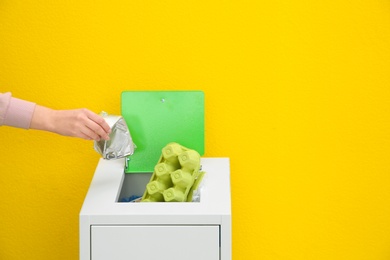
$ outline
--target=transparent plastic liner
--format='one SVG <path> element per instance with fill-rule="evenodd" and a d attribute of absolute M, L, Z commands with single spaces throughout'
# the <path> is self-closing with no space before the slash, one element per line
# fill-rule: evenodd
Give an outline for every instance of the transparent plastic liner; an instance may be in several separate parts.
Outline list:
<path fill-rule="evenodd" d="M 201 195 L 205 187 L 204 183 L 207 178 L 207 176 L 203 170 L 202 172 L 202 166 L 200 166 L 199 175 L 195 181 L 193 186 L 192 189 L 192 202 L 200 202 L 201 198 Z"/>
<path fill-rule="evenodd" d="M 111 132 L 109 136 L 111 140 L 107 140 L 94 141 L 94 149 L 105 159 L 109 160 L 113 159 L 117 159 L 129 156 L 133 154 L 136 147 L 133 141 L 129 130 L 125 121 L 122 116 L 113 115 L 109 115 L 105 112 L 102 112 L 101 115 L 110 127 L 111 128 Z"/>

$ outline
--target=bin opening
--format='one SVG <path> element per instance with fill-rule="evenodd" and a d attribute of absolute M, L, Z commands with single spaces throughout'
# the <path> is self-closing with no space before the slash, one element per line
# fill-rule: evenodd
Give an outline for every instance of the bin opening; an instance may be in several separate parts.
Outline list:
<path fill-rule="evenodd" d="M 121 185 L 119 195 L 116 202 L 136 202 L 138 198 L 142 198 L 143 195 L 145 191 L 146 186 L 150 179 L 152 175 L 152 173 L 133 173 L 131 174 L 124 174 L 124 178 L 122 182 L 122 187 Z"/>
<path fill-rule="evenodd" d="M 199 188 L 205 172 L 201 171 L 200 156 L 197 151 L 187 148 L 177 143 L 173 142 L 168 144 L 162 149 L 162 153 L 158 162 L 155 166 L 152 175 L 143 176 L 143 178 L 138 177 L 138 181 L 131 182 L 129 185 L 138 185 L 137 190 L 134 188 L 130 191 L 120 193 L 127 193 L 120 196 L 120 201 L 127 202 L 134 201 L 135 200 L 143 202 L 193 202 L 199 200 L 200 194 L 200 190 Z M 138 173 L 137 176 L 142 176 L 143 173 Z M 136 174 L 134 173 L 128 173 L 129 176 Z M 146 187 L 143 191 L 138 189 Z M 130 177 L 125 176 L 125 179 Z"/>
<path fill-rule="evenodd" d="M 141 202 L 143 194 L 145 193 L 146 187 L 152 177 L 153 173 L 134 173 L 130 174 L 124 174 L 123 180 L 119 192 L 116 202 L 118 203 Z M 191 202 L 200 202 L 202 188 L 200 183 L 198 187 L 197 191 L 193 193 Z"/>

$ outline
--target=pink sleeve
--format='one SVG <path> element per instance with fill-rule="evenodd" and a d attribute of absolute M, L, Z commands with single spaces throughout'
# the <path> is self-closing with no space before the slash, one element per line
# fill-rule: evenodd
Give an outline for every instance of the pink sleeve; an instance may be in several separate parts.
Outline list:
<path fill-rule="evenodd" d="M 27 129 L 29 129 L 32 118 L 36 104 L 31 102 L 12 97 L 10 92 L 4 94 L 0 93 L 0 126 L 3 125 Z"/>

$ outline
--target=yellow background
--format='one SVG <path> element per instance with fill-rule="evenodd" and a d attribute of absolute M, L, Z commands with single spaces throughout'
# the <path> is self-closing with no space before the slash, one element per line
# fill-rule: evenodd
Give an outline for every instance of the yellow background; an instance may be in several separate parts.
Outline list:
<path fill-rule="evenodd" d="M 390 1 L 384 0 L 254 1 L 220 1 L 137 0 L 115 1 L 22 1 L 0 0 L 0 92 L 11 91 L 14 96 L 58 109 L 86 107 L 98 113 L 103 110 L 113 114 L 120 114 L 120 92 L 126 90 L 204 90 L 206 97 L 206 157 L 230 157 L 233 213 L 233 259 L 390 259 Z M 92 142 L 31 130 L 24 130 L 0 127 L 0 260 L 17 259 L 78 259 L 78 215 L 99 157 L 92 147 Z"/>

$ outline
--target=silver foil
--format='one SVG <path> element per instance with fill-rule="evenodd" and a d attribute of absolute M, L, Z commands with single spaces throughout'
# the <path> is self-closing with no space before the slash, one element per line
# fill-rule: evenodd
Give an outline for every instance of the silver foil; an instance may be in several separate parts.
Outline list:
<path fill-rule="evenodd" d="M 105 120 L 110 127 L 111 128 L 111 132 L 109 136 L 111 140 L 105 141 L 107 140 L 94 141 L 94 149 L 105 159 L 109 160 L 113 159 L 117 159 L 129 156 L 134 153 L 135 146 L 132 139 L 130 132 L 125 121 L 122 116 L 110 115 L 102 111 L 101 115 Z"/>

